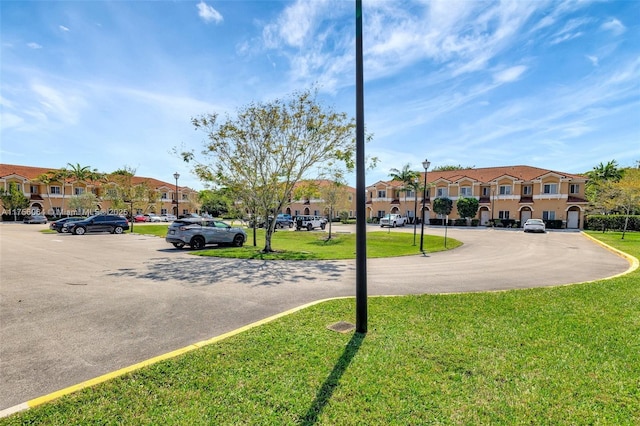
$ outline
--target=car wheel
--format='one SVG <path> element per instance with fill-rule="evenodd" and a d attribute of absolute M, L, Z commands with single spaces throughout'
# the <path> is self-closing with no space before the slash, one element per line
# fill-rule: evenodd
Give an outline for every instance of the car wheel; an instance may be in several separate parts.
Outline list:
<path fill-rule="evenodd" d="M 183 248 L 185 244 L 183 243 L 172 243 L 174 247 L 179 249 Z"/>
<path fill-rule="evenodd" d="M 116 226 L 115 228 L 114 226 L 113 233 L 116 234 L 122 234 L 123 230 L 124 229 L 120 226 Z"/>
<path fill-rule="evenodd" d="M 395 223 L 394 221 L 392 226 L 394 229 L 397 225 L 396 221 Z"/>
<path fill-rule="evenodd" d="M 86 229 L 84 227 L 80 226 L 79 226 L 75 228 L 73 232 L 76 235 L 84 235 L 86 233 Z"/>
<path fill-rule="evenodd" d="M 321 229 L 324 230 L 326 226 L 323 222 L 321 225 Z"/>
<path fill-rule="evenodd" d="M 290 222 L 289 224 L 289 228 L 293 228 L 294 225 L 293 222 Z"/>
<path fill-rule="evenodd" d="M 205 242 L 204 238 L 200 236 L 195 236 L 197 237 L 193 237 L 190 243 L 191 248 L 197 250 L 204 248 L 205 244 Z"/>
<path fill-rule="evenodd" d="M 238 247 L 242 247 L 244 242 L 244 238 L 241 234 L 237 234 L 234 238 L 233 243 L 234 246 Z"/>
<path fill-rule="evenodd" d="M 310 222 L 307 226 L 307 230 L 310 231 L 314 230 L 313 229 L 313 226 Z"/>
<path fill-rule="evenodd" d="M 58 233 L 62 233 L 63 231 L 59 229 L 56 229 L 56 230 Z"/>

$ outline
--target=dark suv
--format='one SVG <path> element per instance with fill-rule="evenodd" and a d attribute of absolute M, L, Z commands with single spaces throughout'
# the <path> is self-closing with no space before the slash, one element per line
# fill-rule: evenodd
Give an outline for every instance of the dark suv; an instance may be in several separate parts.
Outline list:
<path fill-rule="evenodd" d="M 77 235 L 82 235 L 88 232 L 108 232 L 117 234 L 121 234 L 125 230 L 129 230 L 129 224 L 126 218 L 117 215 L 105 214 L 97 214 L 80 221 L 64 223 L 66 224 L 62 225 L 66 228 L 67 232 Z"/>

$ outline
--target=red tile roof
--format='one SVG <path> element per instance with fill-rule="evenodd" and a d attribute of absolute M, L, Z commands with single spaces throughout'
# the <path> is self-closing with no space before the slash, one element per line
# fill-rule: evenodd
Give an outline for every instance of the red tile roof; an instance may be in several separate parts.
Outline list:
<path fill-rule="evenodd" d="M 36 180 L 38 176 L 39 176 L 53 170 L 60 170 L 55 168 L 47 168 L 18 165 L 4 164 L 0 164 L 0 178 L 2 178 L 13 175 L 19 176 L 29 180 Z M 153 188 L 167 187 L 168 189 L 175 188 L 175 184 L 162 181 L 153 178 L 137 176 L 134 176 L 132 180 L 133 184 L 138 184 L 145 182 Z M 184 190 L 185 187 L 178 187 Z"/>

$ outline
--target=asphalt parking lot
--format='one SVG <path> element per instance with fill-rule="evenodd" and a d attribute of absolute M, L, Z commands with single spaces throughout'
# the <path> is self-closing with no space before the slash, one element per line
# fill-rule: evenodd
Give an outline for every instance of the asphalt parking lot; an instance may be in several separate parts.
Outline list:
<path fill-rule="evenodd" d="M 312 301 L 355 294 L 355 261 L 279 262 L 217 259 L 191 256 L 187 250 L 176 250 L 160 238 L 135 234 L 97 234 L 80 236 L 39 233 L 47 225 L 0 224 L 0 410 L 188 345 L 211 338 Z M 447 236 L 463 241 L 465 245 L 453 251 L 396 258 L 370 259 L 367 263 L 368 295 L 389 295 L 498 290 L 567 284 L 608 277 L 628 270 L 628 262 L 576 232 L 553 232 L 533 234 L 507 230 L 449 228 Z M 443 235 L 443 228 L 426 228 L 428 234 Z M 334 231 L 348 232 L 354 228 L 334 227 Z M 411 227 L 390 232 L 414 232 Z"/>

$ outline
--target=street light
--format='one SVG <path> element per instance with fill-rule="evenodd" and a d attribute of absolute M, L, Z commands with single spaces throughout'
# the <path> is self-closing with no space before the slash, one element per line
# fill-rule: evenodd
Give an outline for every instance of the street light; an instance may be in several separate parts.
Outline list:
<path fill-rule="evenodd" d="M 425 221 L 424 217 L 427 189 L 426 191 L 427 181 L 427 173 L 430 163 L 426 158 L 422 163 L 423 167 L 425 171 L 424 177 L 423 196 L 423 205 L 421 217 L 422 217 L 421 226 L 420 250 L 424 255 L 424 221 Z"/>
<path fill-rule="evenodd" d="M 180 176 L 181 175 L 177 172 L 175 172 L 173 176 L 174 177 L 176 182 L 175 188 L 175 192 L 176 212 L 176 218 L 180 217 L 179 216 L 179 206 L 178 187 L 178 180 Z"/>

